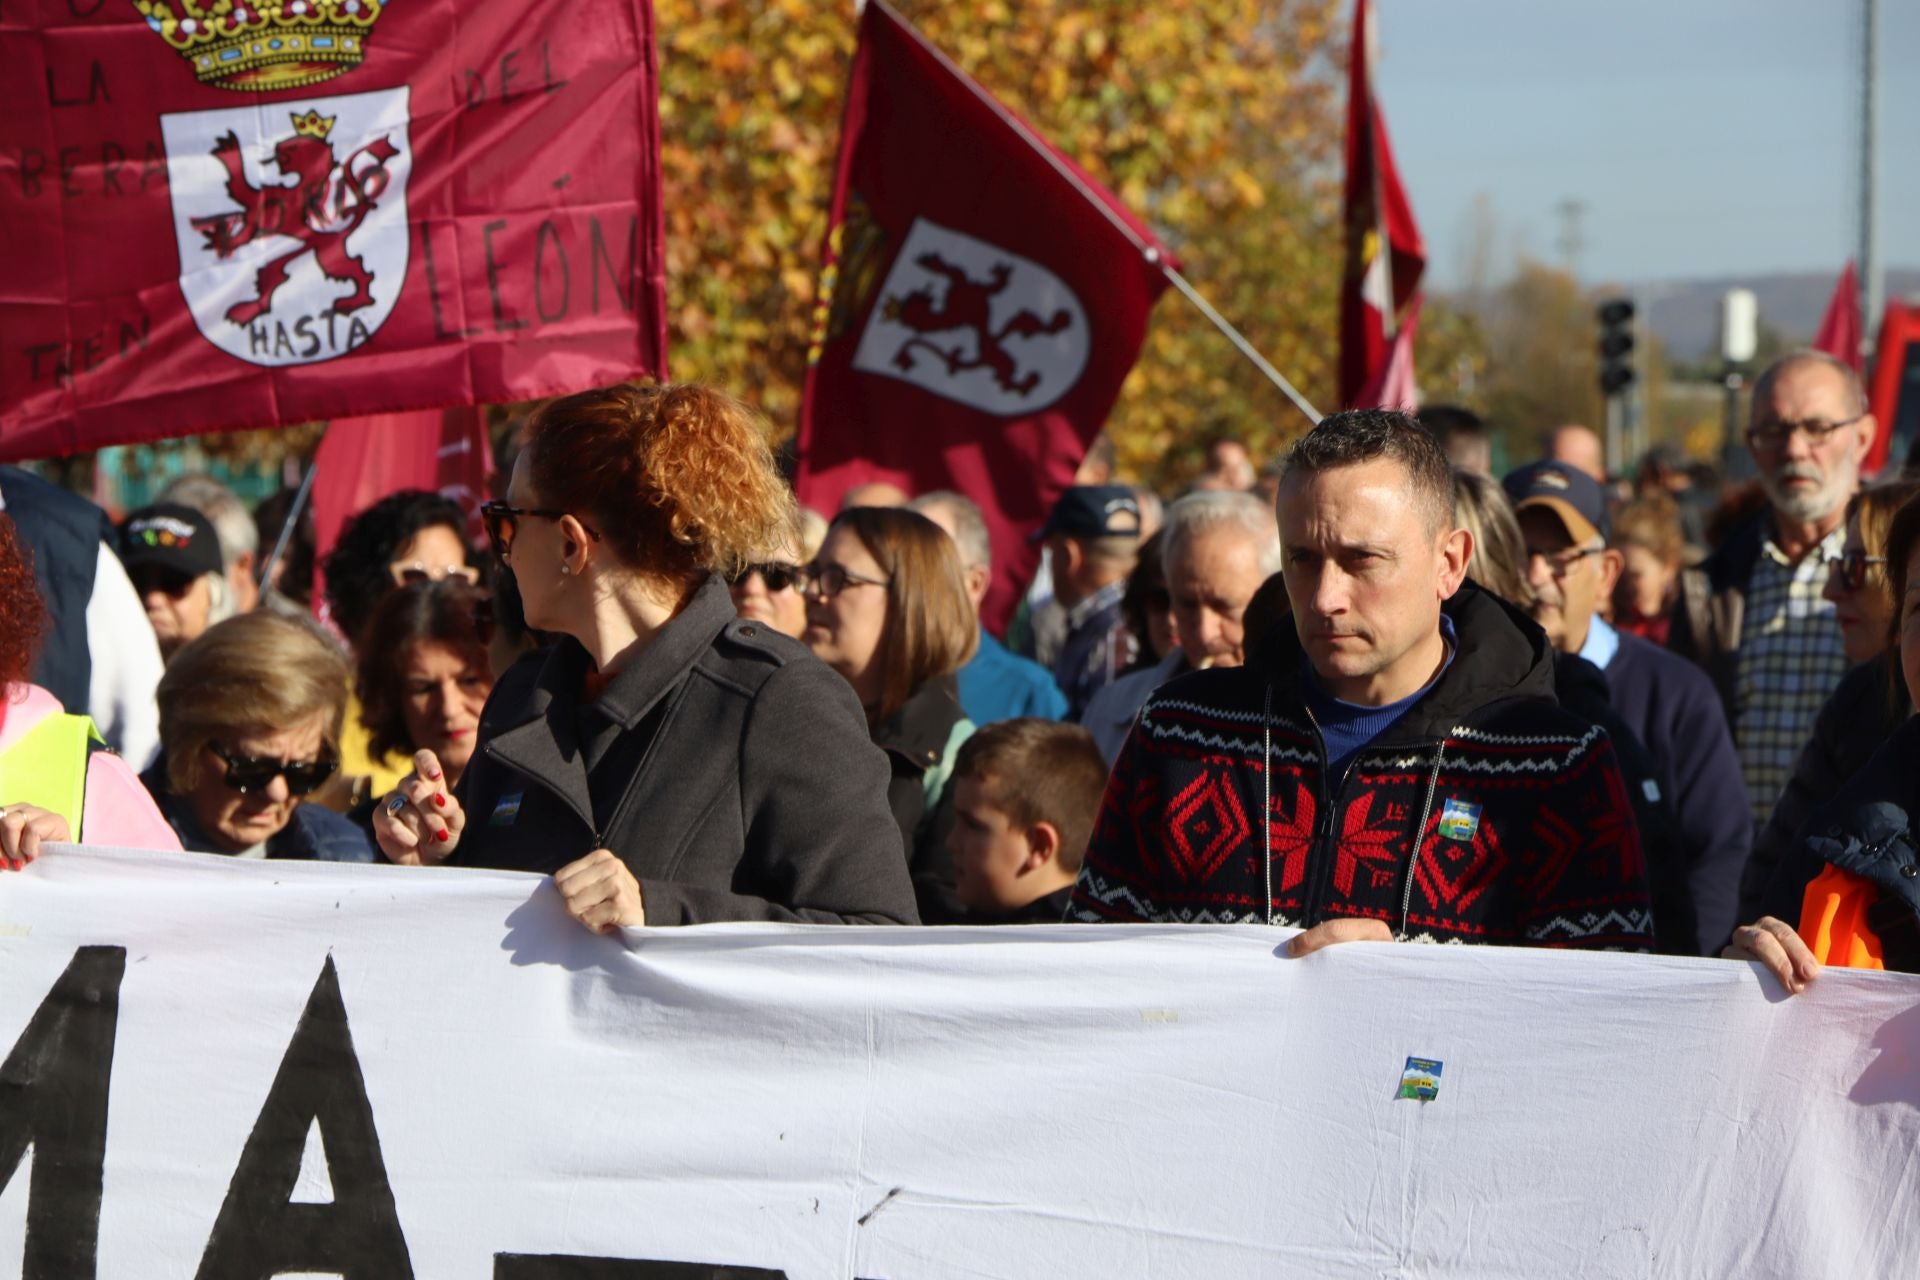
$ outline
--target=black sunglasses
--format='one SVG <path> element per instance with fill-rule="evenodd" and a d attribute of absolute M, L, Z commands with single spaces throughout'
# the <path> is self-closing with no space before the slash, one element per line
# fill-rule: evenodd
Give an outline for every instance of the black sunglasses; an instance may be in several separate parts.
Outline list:
<path fill-rule="evenodd" d="M 1829 557 L 1826 562 L 1830 577 L 1837 579 L 1841 586 L 1848 591 L 1859 591 L 1865 586 L 1868 566 L 1881 566 L 1887 563 L 1886 558 L 1881 556 L 1869 556 L 1862 550 L 1850 550 L 1837 557 Z"/>
<path fill-rule="evenodd" d="M 490 501 L 481 505 L 480 511 L 488 536 L 497 556 L 504 562 L 509 558 L 513 541 L 517 533 L 517 521 L 519 517 L 532 517 L 556 521 L 569 513 L 556 509 L 514 507 L 504 502 Z M 601 535 L 583 522 L 582 527 L 593 540 L 598 541 Z"/>
<path fill-rule="evenodd" d="M 748 578 L 756 573 L 760 575 L 769 592 L 779 592 L 798 585 L 802 582 L 803 575 L 800 566 L 779 562 L 768 562 L 742 566 L 738 571 L 729 577 L 730 586 L 738 587 L 746 582 Z"/>
<path fill-rule="evenodd" d="M 315 761 L 291 761 L 273 758 L 244 756 L 233 754 L 217 743 L 209 743 L 211 749 L 226 765 L 224 782 L 231 790 L 243 795 L 269 786 L 275 777 L 284 777 L 290 794 L 294 796 L 306 796 L 326 782 L 339 766 L 337 761 L 326 759 Z"/>

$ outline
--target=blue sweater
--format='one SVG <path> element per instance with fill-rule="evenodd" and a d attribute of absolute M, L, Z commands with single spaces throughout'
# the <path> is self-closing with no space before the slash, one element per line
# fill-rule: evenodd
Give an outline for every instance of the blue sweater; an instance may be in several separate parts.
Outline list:
<path fill-rule="evenodd" d="M 1013 653 L 983 629 L 979 632 L 979 647 L 974 657 L 958 672 L 959 701 L 967 718 L 977 726 L 1019 717 L 1064 718 L 1069 704 L 1048 670 L 1036 662 Z"/>
<path fill-rule="evenodd" d="M 1688 877 L 1698 922 L 1700 945 L 1714 955 L 1737 924 L 1741 877 L 1752 847 L 1754 833 L 1750 804 L 1719 695 L 1705 671 L 1678 655 L 1631 634 L 1619 634 L 1617 650 L 1604 668 L 1614 709 L 1635 731 L 1661 772 L 1661 783 L 1679 826 L 1688 861 Z"/>

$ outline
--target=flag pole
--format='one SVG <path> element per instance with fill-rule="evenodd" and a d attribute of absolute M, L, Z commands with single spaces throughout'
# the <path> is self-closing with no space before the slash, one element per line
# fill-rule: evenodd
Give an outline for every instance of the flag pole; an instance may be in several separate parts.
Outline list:
<path fill-rule="evenodd" d="M 1313 426 L 1322 418 L 1302 394 L 1249 341 L 1197 291 L 1154 245 L 1144 242 L 1137 231 L 1124 219 L 1022 121 L 955 64 L 937 45 L 933 44 L 883 0 L 859 0 L 858 9 L 871 2 L 888 12 L 913 38 L 962 83 L 1092 205 L 1158 270 L 1263 374 L 1281 391 Z"/>
<path fill-rule="evenodd" d="M 258 584 L 264 588 L 272 580 L 274 569 L 284 555 L 293 535 L 309 501 L 312 487 L 318 468 L 317 457 L 310 463 L 295 494 L 271 552 L 263 563 L 258 575 Z"/>

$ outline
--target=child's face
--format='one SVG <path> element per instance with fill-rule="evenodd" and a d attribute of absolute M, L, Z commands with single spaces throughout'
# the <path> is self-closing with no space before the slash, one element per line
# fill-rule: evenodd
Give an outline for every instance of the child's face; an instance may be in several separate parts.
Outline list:
<path fill-rule="evenodd" d="M 954 823 L 947 842 L 954 859 L 957 897 L 968 908 L 986 911 L 1009 911 L 1023 906 L 1034 895 L 1019 882 L 1037 861 L 1025 831 L 1012 828 L 1007 816 L 994 802 L 993 780 L 961 775 L 954 779 Z"/>

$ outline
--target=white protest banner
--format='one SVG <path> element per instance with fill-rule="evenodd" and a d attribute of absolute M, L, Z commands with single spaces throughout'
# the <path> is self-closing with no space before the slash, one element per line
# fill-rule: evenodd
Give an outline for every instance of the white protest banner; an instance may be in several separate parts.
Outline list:
<path fill-rule="evenodd" d="M 835 929 L 745 925 L 593 936 L 565 917 L 548 880 L 502 873 L 282 863 L 62 847 L 0 882 L 0 1276 L 219 1279 L 307 1273 L 365 1280 L 625 1280 L 709 1276 L 939 1280 L 982 1277 L 1913 1276 L 1920 1247 L 1920 979 L 1831 971 L 1790 1001 L 1735 962 L 1362 943 L 1286 960 L 1277 932 L 1254 928 Z"/>

